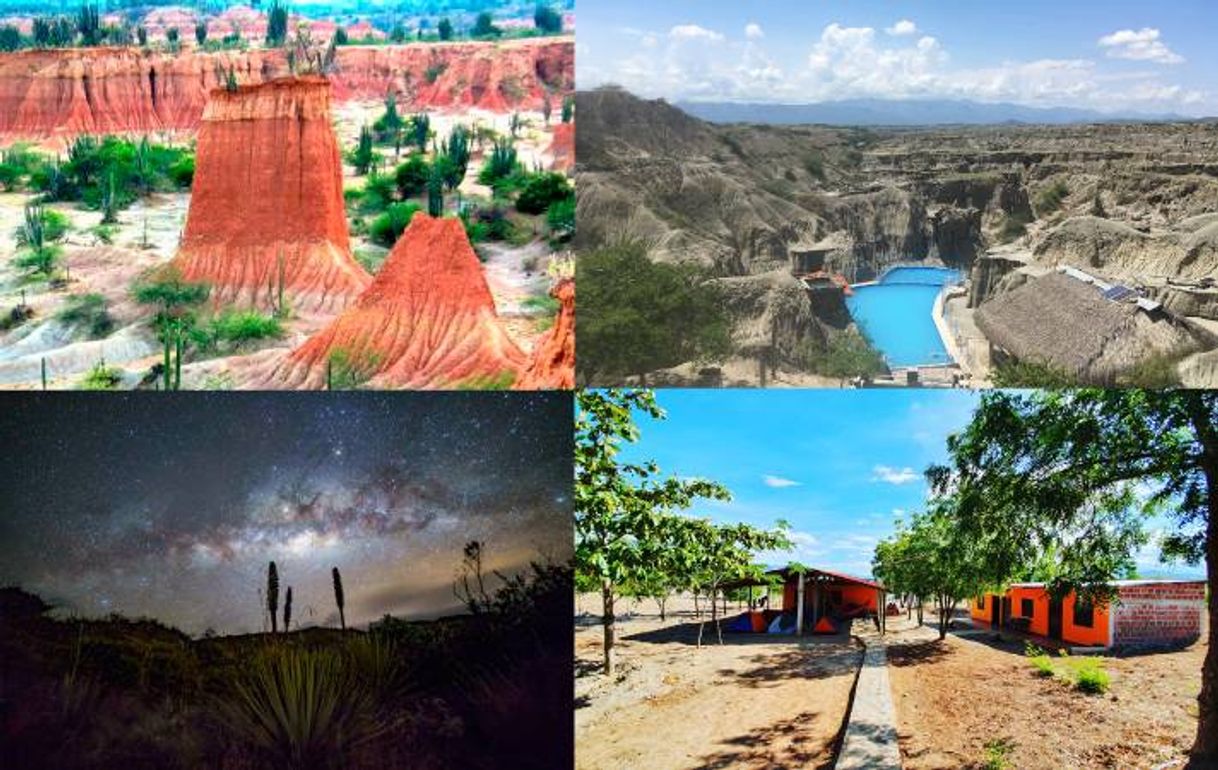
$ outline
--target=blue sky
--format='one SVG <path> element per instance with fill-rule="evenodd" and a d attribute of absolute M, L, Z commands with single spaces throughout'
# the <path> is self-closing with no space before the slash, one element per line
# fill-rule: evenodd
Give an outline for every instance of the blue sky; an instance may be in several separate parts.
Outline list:
<path fill-rule="evenodd" d="M 1208 0 L 1151 3 L 1144 0 L 1026 0 L 1020 3 L 772 0 L 748 3 L 707 0 L 580 0 L 576 79 L 581 89 L 614 82 L 644 96 L 683 99 L 798 103 L 855 98 L 948 98 L 1042 106 L 1065 106 L 1124 112 L 1172 112 L 1191 116 L 1218 115 L 1214 73 L 1218 71 L 1218 49 L 1211 40 L 1218 25 L 1218 3 Z"/>
<path fill-rule="evenodd" d="M 922 473 L 928 465 L 946 460 L 945 437 L 966 425 L 980 397 L 974 392 L 959 390 L 876 390 L 660 390 L 656 399 L 669 415 L 663 422 L 641 418 L 642 440 L 623 453 L 630 459 L 655 459 L 664 473 L 715 479 L 733 492 L 732 502 L 700 502 L 691 513 L 722 521 L 742 521 L 769 528 L 782 518 L 793 526 L 794 552 L 762 555 L 762 560 L 773 565 L 791 561 L 868 576 L 875 543 L 892 533 L 899 518 L 922 509 L 928 490 Z M 1154 546 L 1137 555 L 1142 574 L 1198 574 L 1198 570 L 1160 565 Z M 1152 522 L 1151 529 L 1161 528 L 1164 522 Z"/>

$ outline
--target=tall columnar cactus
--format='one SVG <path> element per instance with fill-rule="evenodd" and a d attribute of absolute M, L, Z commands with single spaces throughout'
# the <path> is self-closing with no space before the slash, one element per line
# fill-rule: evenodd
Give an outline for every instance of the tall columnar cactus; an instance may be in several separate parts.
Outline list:
<path fill-rule="evenodd" d="M 345 630 L 344 594 L 342 582 L 340 573 L 337 567 L 332 567 L 332 577 L 335 597 L 340 616 L 340 624 L 342 629 Z"/>
<path fill-rule="evenodd" d="M 286 633 L 290 630 L 290 626 L 292 606 L 292 600 L 293 596 L 292 587 L 288 586 L 286 591 L 283 615 L 284 632 Z"/>
<path fill-rule="evenodd" d="M 48 388 L 48 381 L 46 357 L 41 357 L 41 389 L 45 392 Z"/>
<path fill-rule="evenodd" d="M 433 164 L 429 173 L 427 186 L 428 198 L 428 214 L 433 217 L 438 217 L 442 215 L 444 206 L 443 201 L 444 177 L 443 173 L 438 164 Z"/>
<path fill-rule="evenodd" d="M 271 561 L 269 564 L 267 580 L 267 608 L 271 621 L 271 625 L 272 633 L 277 633 L 278 629 L 278 620 L 277 615 L 278 609 L 279 579 L 275 562 Z"/>

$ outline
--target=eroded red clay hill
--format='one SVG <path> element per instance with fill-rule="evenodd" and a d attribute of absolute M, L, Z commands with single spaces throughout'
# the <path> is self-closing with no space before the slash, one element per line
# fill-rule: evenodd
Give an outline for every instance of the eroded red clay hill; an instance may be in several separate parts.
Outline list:
<path fill-rule="evenodd" d="M 575 347 L 575 280 L 567 278 L 559 282 L 550 294 L 560 301 L 560 309 L 554 325 L 539 339 L 531 357 L 529 365 L 513 385 L 514 389 L 525 390 L 560 389 L 572 389 L 574 385 Z"/>
<path fill-rule="evenodd" d="M 216 302 L 251 302 L 265 309 L 275 304 L 281 279 L 286 300 L 297 310 L 336 310 L 344 307 L 368 286 L 372 279 L 351 256 L 342 190 L 341 161 L 330 118 L 328 82 L 316 77 L 277 80 L 232 91 L 214 90 L 199 131 L 195 177 L 183 240 L 173 263 L 185 280 L 209 282 Z"/>
<path fill-rule="evenodd" d="M 433 218 L 420 211 L 400 238 L 367 291 L 336 320 L 297 349 L 270 375 L 272 387 L 324 387 L 328 362 L 341 361 L 344 368 L 356 370 L 374 386 L 419 389 L 502 384 L 507 376 L 517 378 L 527 359 L 502 328 L 480 264 L 458 218 Z"/>
<path fill-rule="evenodd" d="M 232 68 L 241 84 L 258 84 L 290 74 L 282 50 L 257 50 L 240 53 L 181 52 L 175 55 L 130 47 L 21 51 L 0 56 L 0 139 L 66 137 L 83 133 L 113 133 L 195 129 L 199 124 L 210 91 L 222 85 L 223 73 Z M 539 109 L 547 89 L 559 99 L 573 90 L 574 70 L 573 43 L 568 39 L 545 39 L 492 43 L 416 44 L 397 46 L 343 47 L 338 50 L 337 71 L 330 76 L 335 100 L 382 99 L 391 90 L 408 109 L 480 108 L 490 110 Z"/>

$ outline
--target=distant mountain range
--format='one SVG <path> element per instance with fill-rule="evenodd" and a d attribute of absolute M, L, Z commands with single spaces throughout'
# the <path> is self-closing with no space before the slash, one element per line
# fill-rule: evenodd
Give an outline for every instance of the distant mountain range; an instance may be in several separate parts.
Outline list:
<path fill-rule="evenodd" d="M 1014 124 L 1052 124 L 1126 122 L 1172 122 L 1192 119 L 1173 114 L 1107 113 L 1092 110 L 1061 107 L 1031 107 L 1008 103 L 985 103 L 962 100 L 902 100 L 857 99 L 801 104 L 680 101 L 674 105 L 695 117 L 718 123 L 801 124 L 899 126 Z"/>

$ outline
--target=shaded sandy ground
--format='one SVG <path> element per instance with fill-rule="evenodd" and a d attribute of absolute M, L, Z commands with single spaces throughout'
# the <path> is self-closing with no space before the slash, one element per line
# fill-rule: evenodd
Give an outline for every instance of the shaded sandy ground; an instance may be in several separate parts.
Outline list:
<path fill-rule="evenodd" d="M 1111 676 L 1111 689 L 1105 695 L 1085 695 L 1062 683 L 1037 677 L 1023 653 L 1023 642 L 998 642 L 989 634 L 964 637 L 949 636 L 942 643 L 927 629 L 890 633 L 889 668 L 905 769 L 984 768 L 987 741 L 1010 741 L 1009 767 L 1021 770 L 1047 770 L 1097 768 L 1145 769 L 1159 766 L 1182 767 L 1195 733 L 1202 664 L 1206 649 L 1204 641 L 1180 651 L 1104 657 L 1103 666 Z"/>
<path fill-rule="evenodd" d="M 576 767 L 580 770 L 663 768 L 667 770 L 709 770 L 713 768 L 831 768 L 862 651 L 845 633 L 833 638 L 725 634 L 723 646 L 716 644 L 713 629 L 708 624 L 703 648 L 694 647 L 698 627 L 690 612 L 684 612 L 662 624 L 656 615 L 640 615 L 619 620 L 618 673 L 612 681 L 599 674 L 601 628 L 597 618 L 584 617 L 576 629 Z"/>

